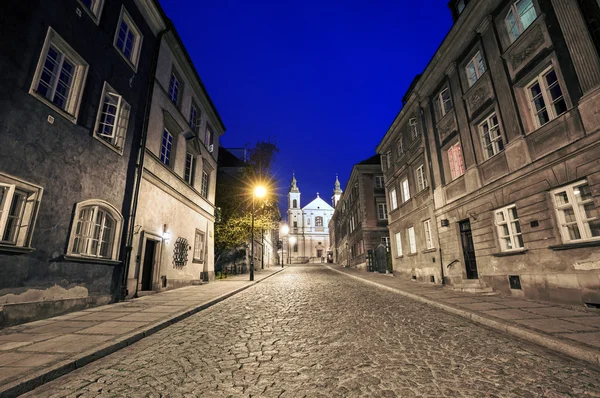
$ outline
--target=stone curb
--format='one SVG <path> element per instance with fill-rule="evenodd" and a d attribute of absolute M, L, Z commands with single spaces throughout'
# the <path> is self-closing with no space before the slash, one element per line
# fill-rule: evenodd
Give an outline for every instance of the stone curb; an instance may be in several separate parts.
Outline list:
<path fill-rule="evenodd" d="M 0 388 L 0 398 L 13 398 L 31 391 L 44 384 L 56 379 L 88 364 L 111 354 L 161 330 L 171 325 L 187 318 L 251 287 L 289 268 L 282 268 L 259 280 L 256 280 L 246 285 L 205 302 L 191 309 L 187 309 L 168 318 L 134 332 L 128 335 L 121 336 L 117 341 L 113 341 L 98 346 L 91 350 L 79 354 L 75 357 L 55 364 L 50 367 L 30 375 L 25 379 L 17 380 Z"/>
<path fill-rule="evenodd" d="M 375 286 L 379 288 L 393 292 L 414 300 L 421 302 L 465 318 L 473 322 L 478 323 L 490 328 L 506 333 L 569 356 L 573 358 L 585 361 L 596 366 L 600 366 L 600 352 L 596 350 L 589 350 L 567 343 L 556 338 L 515 326 L 480 315 L 474 313 L 469 311 L 453 307 L 415 294 L 409 293 L 400 289 L 391 287 L 353 275 L 349 274 L 326 265 L 331 270 L 347 276 Z"/>

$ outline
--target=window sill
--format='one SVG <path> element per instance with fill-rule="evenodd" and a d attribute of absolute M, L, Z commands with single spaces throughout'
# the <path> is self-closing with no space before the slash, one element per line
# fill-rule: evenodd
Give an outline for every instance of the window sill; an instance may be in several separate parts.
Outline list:
<path fill-rule="evenodd" d="M 528 251 L 528 249 L 524 249 L 522 250 L 515 250 L 503 252 L 493 253 L 492 254 L 493 257 L 505 257 L 509 256 L 526 254 Z"/>
<path fill-rule="evenodd" d="M 195 259 L 194 260 L 193 258 L 192 263 L 203 264 L 204 262 L 203 260 Z"/>
<path fill-rule="evenodd" d="M 4 253 L 19 254 L 25 254 L 33 252 L 35 249 L 31 247 L 13 246 L 15 245 L 0 244 L 0 253 Z"/>
<path fill-rule="evenodd" d="M 101 138 L 94 132 L 93 136 L 94 136 L 95 139 L 114 152 L 121 156 L 123 156 L 123 148 L 119 148 L 115 146 L 112 145 Z M 124 136 L 123 142 L 124 142 L 126 138 Z"/>
<path fill-rule="evenodd" d="M 418 255 L 418 252 L 414 252 L 416 253 L 410 253 L 406 255 L 409 257 L 413 257 Z"/>
<path fill-rule="evenodd" d="M 31 95 L 50 108 L 58 114 L 74 124 L 77 124 L 77 116 L 71 114 L 67 111 L 55 105 L 46 98 L 33 89 L 32 88 L 29 92 Z"/>
<path fill-rule="evenodd" d="M 422 253 L 424 254 L 433 252 L 437 252 L 437 248 L 431 248 L 429 249 L 423 250 Z"/>
<path fill-rule="evenodd" d="M 121 261 L 117 260 L 104 259 L 100 258 L 92 257 L 86 257 L 70 255 L 64 255 L 59 258 L 59 261 L 67 261 L 85 263 L 103 264 L 116 266 L 121 264 Z"/>
<path fill-rule="evenodd" d="M 134 64 L 123 52 L 117 45 L 115 39 L 115 43 L 114 41 L 113 45 L 117 52 L 123 59 L 131 68 L 136 74 L 137 72 L 137 64 Z M 139 56 L 139 52 L 137 49 L 138 54 Z M 140 40 L 141 42 L 141 37 Z"/>
<path fill-rule="evenodd" d="M 565 250 L 590 247 L 595 247 L 600 246 L 600 240 L 591 240 L 589 241 L 575 242 L 562 244 L 558 245 L 549 246 L 548 249 L 555 250 Z"/>

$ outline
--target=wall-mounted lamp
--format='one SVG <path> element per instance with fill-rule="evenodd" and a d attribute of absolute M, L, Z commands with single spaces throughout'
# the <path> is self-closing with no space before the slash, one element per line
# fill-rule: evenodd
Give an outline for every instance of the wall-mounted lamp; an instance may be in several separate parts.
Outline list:
<path fill-rule="evenodd" d="M 163 226 L 163 232 L 162 234 L 163 240 L 168 241 L 169 241 L 171 237 L 171 233 L 168 230 L 168 226 L 169 225 L 165 224 Z"/>

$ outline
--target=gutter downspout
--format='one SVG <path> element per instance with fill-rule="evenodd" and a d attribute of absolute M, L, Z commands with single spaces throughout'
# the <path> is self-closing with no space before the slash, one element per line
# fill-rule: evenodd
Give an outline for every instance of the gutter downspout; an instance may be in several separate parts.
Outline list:
<path fill-rule="evenodd" d="M 146 99 L 146 104 L 144 118 L 142 128 L 142 135 L 139 148 L 138 155 L 137 173 L 128 231 L 126 250 L 126 261 L 121 284 L 121 300 L 125 299 L 127 291 L 127 282 L 131 261 L 133 239 L 135 227 L 135 219 L 137 211 L 144 161 L 150 112 L 152 103 L 152 99 L 156 77 L 155 77 L 162 38 L 171 28 L 170 23 L 167 23 L 167 27 L 158 33 L 151 67 L 150 82 Z M 139 283 L 139 274 L 141 274 L 141 270 L 139 270 L 135 290 L 134 296 L 137 296 Z"/>

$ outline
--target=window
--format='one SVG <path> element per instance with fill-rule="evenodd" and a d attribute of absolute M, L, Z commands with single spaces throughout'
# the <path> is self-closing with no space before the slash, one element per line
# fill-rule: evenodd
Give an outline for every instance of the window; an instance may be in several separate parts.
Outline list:
<path fill-rule="evenodd" d="M 438 104 L 440 113 L 440 117 L 446 115 L 452 108 L 452 103 L 450 93 L 450 91 L 448 87 L 446 87 L 439 93 L 438 98 Z"/>
<path fill-rule="evenodd" d="M 173 141 L 173 137 L 166 128 L 163 133 L 160 156 L 160 161 L 165 165 L 169 166 L 171 162 L 171 153 Z"/>
<path fill-rule="evenodd" d="M 425 175 L 424 169 L 424 165 L 420 165 L 416 170 L 415 175 L 416 173 L 417 187 L 417 188 L 419 192 L 426 189 L 428 186 L 427 179 Z"/>
<path fill-rule="evenodd" d="M 201 192 L 200 192 L 202 197 L 207 198 L 208 198 L 209 186 L 209 176 L 207 172 L 203 170 L 202 173 L 202 179 Z"/>
<path fill-rule="evenodd" d="M 394 187 L 390 192 L 390 205 L 392 210 L 394 210 L 398 207 L 397 200 L 396 190 Z"/>
<path fill-rule="evenodd" d="M 410 120 L 409 118 L 409 123 L 411 131 L 411 135 L 413 139 L 413 140 L 418 138 L 419 137 L 419 133 L 417 119 L 415 118 L 411 118 Z"/>
<path fill-rule="evenodd" d="M 469 87 L 473 86 L 477 81 L 485 72 L 485 68 L 482 56 L 479 50 L 470 61 L 465 68 Z"/>
<path fill-rule="evenodd" d="M 297 254 L 298 250 L 298 244 L 296 243 L 294 243 L 293 248 L 293 252 L 296 252 Z"/>
<path fill-rule="evenodd" d="M 190 121 L 189 119 L 190 126 L 193 132 L 197 132 L 197 131 L 200 126 L 202 120 L 201 118 L 201 114 L 199 110 L 199 109 L 193 101 L 190 110 Z"/>
<path fill-rule="evenodd" d="M 127 131 L 131 108 L 127 102 L 109 85 L 105 81 L 94 132 L 94 136 L 118 151 L 120 153 L 122 153 L 125 138 Z"/>
<path fill-rule="evenodd" d="M 401 236 L 400 232 L 396 232 L 395 235 L 396 251 L 397 257 L 401 257 L 403 255 L 402 244 Z"/>
<path fill-rule="evenodd" d="M 523 248 L 524 246 L 519 220 L 515 204 L 513 204 L 495 211 L 495 222 L 501 247 L 501 251 L 509 251 Z"/>
<path fill-rule="evenodd" d="M 319 216 L 315 217 L 315 227 L 323 227 L 323 218 L 324 217 Z"/>
<path fill-rule="evenodd" d="M 386 247 L 387 251 L 389 251 L 390 245 L 390 238 L 388 237 L 382 237 L 381 240 L 381 244 L 382 244 Z"/>
<path fill-rule="evenodd" d="M 171 76 L 169 86 L 169 92 L 168 90 L 169 97 L 176 106 L 179 102 L 180 82 L 178 78 L 175 73 L 172 73 Z"/>
<path fill-rule="evenodd" d="M 465 170 L 461 147 L 459 141 L 448 148 L 447 152 L 450 169 L 452 180 L 456 179 L 464 174 Z"/>
<path fill-rule="evenodd" d="M 387 168 L 389 169 L 391 168 L 392 156 L 392 150 L 388 150 L 387 153 L 386 158 L 387 164 Z"/>
<path fill-rule="evenodd" d="M 415 236 L 414 227 L 409 227 L 407 231 L 408 231 L 409 241 L 410 249 L 410 253 L 412 254 L 417 252 L 417 249 Z"/>
<path fill-rule="evenodd" d="M 96 24 L 98 25 L 101 12 L 104 4 L 104 0 L 79 0 L 87 14 L 93 19 Z"/>
<path fill-rule="evenodd" d="M 387 204 L 385 203 L 379 203 L 377 204 L 378 208 L 378 219 L 381 220 L 386 220 L 388 219 L 387 208 Z"/>
<path fill-rule="evenodd" d="M 297 228 L 298 224 L 297 226 L 297 221 L 294 221 L 293 223 L 293 227 L 296 228 Z"/>
<path fill-rule="evenodd" d="M 590 187 L 585 179 L 583 180 L 553 191 L 552 192 L 553 199 L 558 218 L 559 228 L 564 242 L 568 242 L 586 240 L 600 239 L 600 216 L 599 209 L 595 206 Z"/>
<path fill-rule="evenodd" d="M 10 176 L 0 173 L 0 250 L 8 248 L 6 246 L 16 247 L 29 248 L 37 211 L 42 194 L 42 188 Z"/>
<path fill-rule="evenodd" d="M 297 199 L 293 199 L 293 203 L 292 207 L 295 208 L 297 208 Z"/>
<path fill-rule="evenodd" d="M 487 117 L 479 126 L 484 157 L 486 160 L 497 154 L 503 150 L 503 144 L 499 128 L 497 115 L 494 113 Z"/>
<path fill-rule="evenodd" d="M 68 255 L 86 257 L 91 257 L 114 260 L 118 258 L 119 245 L 121 232 L 122 217 L 118 211 L 113 206 L 106 202 L 93 200 L 79 203 L 76 207 L 75 212 L 75 218 L 71 232 Z"/>
<path fill-rule="evenodd" d="M 426 242 L 426 249 L 430 249 L 434 248 L 434 247 L 431 230 L 431 220 L 429 219 L 423 222 Z"/>
<path fill-rule="evenodd" d="M 400 157 L 404 155 L 404 150 L 403 139 L 401 136 L 397 142 L 397 151 L 398 157 Z"/>
<path fill-rule="evenodd" d="M 119 51 L 119 52 L 131 67 L 135 70 L 137 69 L 142 42 L 143 38 L 140 31 L 135 24 L 126 10 L 124 6 L 122 6 L 121 13 L 114 39 L 114 45 Z"/>
<path fill-rule="evenodd" d="M 199 230 L 197 228 L 195 232 L 194 248 L 193 257 L 193 261 L 197 262 L 201 262 L 204 261 L 204 254 L 205 238 L 205 233 Z"/>
<path fill-rule="evenodd" d="M 184 175 L 184 178 L 187 183 L 193 186 L 195 173 L 196 160 L 193 154 L 187 151 L 186 156 Z"/>
<path fill-rule="evenodd" d="M 387 157 L 386 155 L 381 155 L 381 167 L 383 172 L 388 171 L 386 170 L 390 167 L 387 166 L 388 162 Z"/>
<path fill-rule="evenodd" d="M 512 4 L 508 13 L 505 18 L 505 22 L 510 38 L 511 42 L 514 42 L 536 18 L 536 11 L 534 7 L 533 0 L 518 0 Z"/>
<path fill-rule="evenodd" d="M 526 89 L 530 106 L 536 127 L 540 127 L 567 111 L 567 107 L 557 75 L 551 66 L 538 76 L 528 85 Z"/>
<path fill-rule="evenodd" d="M 375 176 L 375 188 L 384 188 L 384 177 L 382 176 Z"/>
<path fill-rule="evenodd" d="M 410 198 L 410 193 L 408 180 L 406 177 L 403 181 L 402 179 L 402 185 L 403 201 L 405 202 L 409 200 Z"/>
<path fill-rule="evenodd" d="M 53 29 L 49 28 L 30 89 L 30 93 L 73 122 L 76 123 L 81 98 L 88 69 L 88 65 Z"/>
<path fill-rule="evenodd" d="M 310 225 L 310 218 L 307 218 L 306 221 L 306 225 Z"/>
<path fill-rule="evenodd" d="M 456 5 L 456 10 L 458 15 L 459 15 L 464 11 L 465 5 L 465 0 L 458 0 L 458 1 Z"/>
<path fill-rule="evenodd" d="M 206 144 L 209 148 L 209 152 L 212 152 L 212 148 L 214 137 L 213 131 L 212 131 L 211 127 L 207 125 L 205 141 Z"/>

